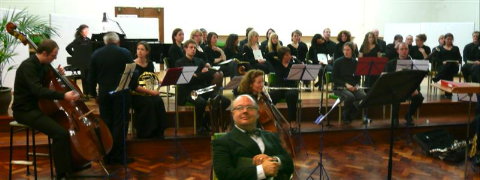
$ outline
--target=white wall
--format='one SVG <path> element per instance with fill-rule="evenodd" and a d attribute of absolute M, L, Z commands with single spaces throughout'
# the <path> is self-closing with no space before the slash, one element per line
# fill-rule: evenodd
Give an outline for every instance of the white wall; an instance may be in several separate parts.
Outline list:
<path fill-rule="evenodd" d="M 307 35 L 319 34 L 326 27 L 330 27 L 333 35 L 344 29 L 351 31 L 357 43 L 361 43 L 366 32 L 374 28 L 378 28 L 382 37 L 387 23 L 410 23 L 441 22 L 445 23 L 466 22 L 474 23 L 475 29 L 479 30 L 480 8 L 479 0 L 329 0 L 317 1 L 301 0 L 289 1 L 267 0 L 241 0 L 234 4 L 232 0 L 207 0 L 203 1 L 185 0 L 84 0 L 0 0 L 0 8 L 26 8 L 29 12 L 49 18 L 50 14 L 72 17 L 73 21 L 69 22 L 73 26 L 82 24 L 81 18 L 101 20 L 103 11 L 107 13 L 110 17 L 114 17 L 114 6 L 143 7 L 163 7 L 165 18 L 165 42 L 171 42 L 170 36 L 173 29 L 179 27 L 183 29 L 187 37 L 193 29 L 203 27 L 218 34 L 225 35 L 232 33 L 244 35 L 246 27 L 254 27 L 262 36 L 270 28 L 275 28 L 281 39 L 286 44 L 290 42 L 290 33 L 297 28 Z M 61 39 L 73 39 L 73 30 L 62 30 Z M 58 59 L 59 64 L 64 64 L 65 59 Z M 138 27 L 138 31 L 144 31 L 144 27 Z M 24 60 L 19 55 L 17 62 Z M 430 37 L 428 41 L 437 39 Z M 461 35 L 453 34 L 457 37 Z M 470 34 L 461 36 L 470 36 Z"/>

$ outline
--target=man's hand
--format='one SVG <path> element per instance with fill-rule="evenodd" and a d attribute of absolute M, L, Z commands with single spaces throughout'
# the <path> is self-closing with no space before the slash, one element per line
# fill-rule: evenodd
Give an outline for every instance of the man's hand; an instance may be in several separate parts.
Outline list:
<path fill-rule="evenodd" d="M 266 176 L 271 176 L 275 177 L 277 174 L 280 167 L 279 163 L 275 161 L 275 159 L 270 157 L 262 163 L 262 167 Z"/>
<path fill-rule="evenodd" d="M 480 64 L 480 60 L 477 60 L 472 63 L 475 65 L 479 65 Z"/>
<path fill-rule="evenodd" d="M 65 71 L 63 67 L 60 66 L 62 65 L 58 65 L 57 70 L 61 75 L 65 75 Z"/>
<path fill-rule="evenodd" d="M 259 154 L 253 157 L 253 162 L 252 160 L 253 165 L 259 165 L 261 164 L 266 160 L 270 158 L 271 158 L 271 157 L 265 154 Z"/>
<path fill-rule="evenodd" d="M 412 94 L 411 96 L 413 96 L 411 97 L 415 96 L 419 94 L 418 90 L 415 90 Z"/>
<path fill-rule="evenodd" d="M 79 99 L 79 94 L 77 92 L 73 91 L 69 91 L 65 93 L 64 96 L 64 100 L 71 101 L 75 101 Z"/>

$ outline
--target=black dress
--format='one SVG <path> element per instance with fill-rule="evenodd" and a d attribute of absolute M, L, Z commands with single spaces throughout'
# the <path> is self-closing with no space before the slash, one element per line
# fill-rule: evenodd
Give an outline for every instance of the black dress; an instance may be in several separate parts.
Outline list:
<path fill-rule="evenodd" d="M 224 51 L 225 55 L 227 60 L 232 59 L 237 59 L 240 61 L 244 61 L 243 55 L 240 52 L 240 50 L 229 49 L 225 48 Z M 243 66 L 245 72 L 247 72 L 250 68 L 250 64 L 248 63 L 243 63 L 231 62 L 232 66 L 232 68 L 231 77 L 241 75 L 239 69 L 240 66 Z"/>
<path fill-rule="evenodd" d="M 425 59 L 425 58 L 421 52 L 420 53 L 419 48 L 423 48 L 424 49 L 426 54 L 428 55 L 432 52 L 431 51 L 430 47 L 429 47 L 425 45 L 422 47 L 414 46 L 413 45 L 411 49 L 409 49 L 409 54 L 412 58 L 413 59 L 422 60 L 420 59 Z"/>
<path fill-rule="evenodd" d="M 446 80 L 453 81 L 453 77 L 458 73 L 459 69 L 459 64 L 461 64 L 461 62 L 462 58 L 458 47 L 457 46 L 453 46 L 450 50 L 445 49 L 443 46 L 440 46 L 438 51 L 435 56 L 436 63 L 437 75 L 432 79 L 435 83 L 441 79 Z M 442 63 L 447 60 L 453 60 L 458 62 L 458 64 L 456 63 L 446 62 L 448 63 L 444 64 Z M 451 93 L 445 93 L 446 97 L 451 97 Z"/>
<path fill-rule="evenodd" d="M 73 40 L 66 48 L 67 53 L 78 60 L 82 60 L 81 61 L 77 61 L 76 66 L 76 68 L 79 68 L 81 73 L 82 87 L 83 92 L 85 95 L 89 95 L 88 90 L 90 89 L 90 85 L 88 81 L 89 68 L 88 66 L 90 62 L 89 56 L 90 58 L 92 51 L 92 41 L 87 37 L 81 37 Z M 75 49 L 80 49 L 80 48 L 85 50 L 76 51 L 78 52 L 76 53 L 75 54 Z"/>
<path fill-rule="evenodd" d="M 142 138 L 163 137 L 163 133 L 166 127 L 166 121 L 167 119 L 164 102 L 160 96 L 152 96 L 140 94 L 136 92 L 132 92 L 132 106 L 134 110 L 134 126 L 136 129 L 136 133 L 138 138 Z M 146 72 L 154 72 L 154 66 L 152 61 L 149 61 L 147 67 L 142 67 L 137 64 L 134 75 L 132 79 L 138 83 L 139 77 Z"/>
<path fill-rule="evenodd" d="M 209 63 L 211 64 L 209 65 L 215 66 L 219 66 L 219 63 L 214 63 L 215 59 L 221 57 L 221 53 L 217 51 L 215 51 L 209 46 L 205 46 L 204 50 L 206 59 L 204 60 Z M 230 63 L 226 64 L 220 65 L 220 71 L 222 71 L 225 77 L 230 76 L 233 68 L 232 63 Z M 228 59 L 229 58 L 225 59 L 228 60 Z"/>
<path fill-rule="evenodd" d="M 480 68 L 478 66 L 471 63 L 468 63 L 468 61 L 476 61 L 480 60 L 480 44 L 468 43 L 464 48 L 463 53 L 464 57 L 463 55 L 464 64 L 461 70 L 465 80 L 467 82 L 473 81 L 478 82 L 480 74 L 479 72 Z"/>
<path fill-rule="evenodd" d="M 269 62 L 267 61 L 264 63 L 258 63 L 254 56 L 253 49 L 250 47 L 246 45 L 243 48 L 243 52 L 244 60 L 249 62 L 251 67 L 254 69 L 259 69 L 263 71 L 264 71 L 265 74 L 267 74 L 272 71 L 274 71 L 271 69 L 273 69 Z M 265 56 L 263 53 L 263 57 L 265 58 Z"/>
<path fill-rule="evenodd" d="M 291 55 L 296 57 L 297 60 L 301 62 L 305 63 L 306 59 L 306 56 L 308 52 L 308 48 L 306 44 L 305 43 L 300 41 L 297 48 L 290 44 L 286 46 L 289 48 L 290 48 Z"/>
<path fill-rule="evenodd" d="M 171 68 L 175 67 L 176 61 L 181 58 L 185 56 L 185 54 L 182 48 L 174 43 L 170 46 L 168 54 L 169 55 L 167 60 L 168 62 L 167 68 Z"/>

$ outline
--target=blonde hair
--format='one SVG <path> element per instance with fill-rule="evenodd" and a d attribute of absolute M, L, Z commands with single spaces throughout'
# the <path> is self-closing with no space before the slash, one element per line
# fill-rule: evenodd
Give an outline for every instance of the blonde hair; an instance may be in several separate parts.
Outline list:
<path fill-rule="evenodd" d="M 276 33 L 272 32 L 270 35 L 269 40 L 268 38 L 267 52 L 271 52 L 275 51 L 278 52 L 278 50 L 279 50 L 281 46 L 280 47 L 279 42 L 278 35 Z M 277 44 L 274 51 L 273 47 L 274 48 L 273 46 L 272 39 L 273 38 L 276 37 L 277 39 Z"/>
<path fill-rule="evenodd" d="M 190 39 L 195 41 L 194 38 L 195 34 L 200 33 L 201 37 L 202 36 L 204 35 L 202 33 L 199 29 L 196 29 L 192 30 L 192 31 L 190 35 Z M 204 37 L 200 38 L 200 40 L 199 44 L 201 44 L 203 40 L 203 38 Z"/>
<path fill-rule="evenodd" d="M 247 45 L 248 47 L 252 47 L 254 45 L 252 41 L 252 39 L 255 35 L 256 36 L 258 37 L 259 35 L 255 30 L 251 30 L 248 34 L 248 38 L 247 36 L 248 41 Z"/>

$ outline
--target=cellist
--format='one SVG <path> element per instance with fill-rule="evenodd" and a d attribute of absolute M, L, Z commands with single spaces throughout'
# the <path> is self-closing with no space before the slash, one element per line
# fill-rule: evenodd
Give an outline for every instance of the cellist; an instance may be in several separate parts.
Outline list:
<path fill-rule="evenodd" d="M 65 93 L 55 91 L 41 85 L 49 71 L 49 64 L 56 59 L 59 48 L 56 42 L 49 39 L 45 39 L 40 44 L 36 53 L 21 63 L 17 70 L 14 85 L 14 99 L 12 107 L 13 112 L 13 116 L 17 122 L 27 125 L 47 135 L 54 140 L 52 146 L 55 168 L 58 179 L 62 179 L 72 172 L 71 152 L 69 143 L 70 137 L 66 129 L 61 126 L 53 119 L 43 113 L 40 109 L 38 103 L 40 99 L 63 99 L 69 101 L 74 101 L 79 99 L 79 94 L 73 91 L 69 91 Z M 59 66 L 58 70 L 62 75 L 65 71 Z"/>

